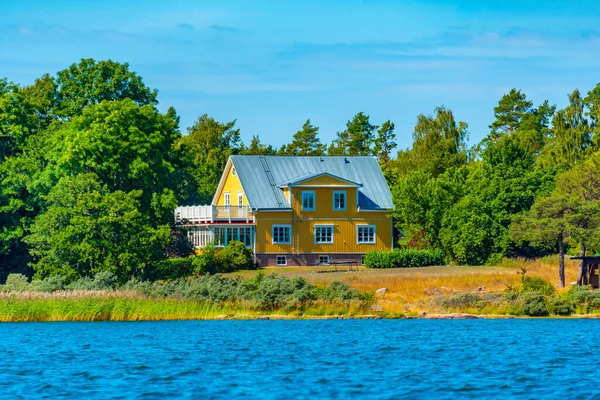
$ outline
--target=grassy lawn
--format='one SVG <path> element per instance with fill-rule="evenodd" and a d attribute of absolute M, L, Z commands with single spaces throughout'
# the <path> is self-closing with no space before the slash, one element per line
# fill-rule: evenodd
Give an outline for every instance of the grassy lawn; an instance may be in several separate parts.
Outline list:
<path fill-rule="evenodd" d="M 510 287 L 519 287 L 521 278 L 521 268 L 525 268 L 528 276 L 538 276 L 556 285 L 558 281 L 558 257 L 547 257 L 539 260 L 505 260 L 498 266 L 445 266 L 392 269 L 368 269 L 360 266 L 358 271 L 317 272 L 314 267 L 269 267 L 261 269 L 264 273 L 276 273 L 288 276 L 300 276 L 317 285 L 326 285 L 332 281 L 342 281 L 359 290 L 372 291 L 385 287 L 389 290 L 379 303 L 387 313 L 417 313 L 423 311 L 431 311 L 431 304 L 426 304 L 428 299 L 441 294 L 447 295 L 457 292 L 471 292 L 484 287 L 486 292 L 504 292 Z M 578 263 L 574 261 L 565 260 L 566 285 L 576 280 Z M 240 271 L 235 274 L 246 278 L 254 276 L 258 271 Z"/>

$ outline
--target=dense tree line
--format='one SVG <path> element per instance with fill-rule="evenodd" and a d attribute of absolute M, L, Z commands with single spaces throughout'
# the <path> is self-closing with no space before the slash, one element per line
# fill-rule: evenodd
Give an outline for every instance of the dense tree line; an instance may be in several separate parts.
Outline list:
<path fill-rule="evenodd" d="M 513 89 L 498 101 L 488 136 L 474 147 L 468 144 L 468 125 L 443 106 L 417 117 L 411 148 L 397 151 L 394 123 L 390 119 L 377 126 L 363 111 L 355 114 L 330 144 L 320 142 L 319 129 L 308 119 L 293 135 L 290 142 L 277 149 L 254 136 L 248 145 L 243 142 L 235 121 L 219 122 L 204 113 L 182 136 L 176 111 L 170 107 L 164 114 L 157 109 L 157 90 L 147 87 L 140 76 L 121 63 L 86 59 L 54 75 L 43 75 L 30 86 L 21 86 L 0 78 L 0 282 L 12 271 L 45 276 L 60 275 L 73 279 L 109 270 L 123 280 L 132 276 L 141 277 L 165 258 L 190 254 L 172 225 L 172 211 L 177 204 L 209 204 L 229 154 L 292 155 L 376 155 L 395 198 L 394 216 L 401 245 L 413 248 L 439 249 L 456 264 L 490 264 L 506 256 L 532 257 L 552 253 L 600 251 L 596 232 L 600 223 L 600 164 L 600 84 L 583 96 L 577 89 L 569 96 L 569 105 L 560 111 L 546 101 L 536 107 L 521 91 Z M 580 283 L 585 283 L 586 271 L 581 271 Z"/>

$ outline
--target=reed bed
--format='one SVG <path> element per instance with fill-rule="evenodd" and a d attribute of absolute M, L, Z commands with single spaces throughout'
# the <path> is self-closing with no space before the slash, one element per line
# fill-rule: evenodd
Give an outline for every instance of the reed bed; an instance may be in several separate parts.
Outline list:
<path fill-rule="evenodd" d="M 296 308 L 283 307 L 271 310 L 262 310 L 251 302 L 226 302 L 222 303 L 202 302 L 176 299 L 118 298 L 121 292 L 116 291 L 111 295 L 104 297 L 85 294 L 81 297 L 73 296 L 66 296 L 62 293 L 55 293 L 39 296 L 28 293 L 20 293 L 9 296 L 4 295 L 0 299 L 0 322 L 81 321 L 132 321 L 177 320 L 236 319 L 254 319 L 264 317 L 278 318 L 325 317 L 331 316 L 340 317 L 353 317 L 367 314 L 361 304 L 350 302 L 337 302 L 315 301 Z"/>

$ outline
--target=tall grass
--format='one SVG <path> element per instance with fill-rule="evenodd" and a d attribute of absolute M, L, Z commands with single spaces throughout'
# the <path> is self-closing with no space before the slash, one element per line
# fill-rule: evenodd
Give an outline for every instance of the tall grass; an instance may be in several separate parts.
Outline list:
<path fill-rule="evenodd" d="M 54 293 L 43 297 L 22 295 L 4 296 L 0 299 L 0 322 L 56 321 L 136 321 L 167 320 L 198 320 L 223 318 L 250 319 L 262 316 L 293 317 L 341 316 L 349 317 L 366 314 L 364 306 L 357 302 L 331 302 L 320 300 L 306 303 L 299 307 L 283 307 L 270 310 L 261 310 L 255 303 L 246 301 L 217 303 L 172 299 L 127 298 L 91 296 L 80 297 L 67 296 Z"/>

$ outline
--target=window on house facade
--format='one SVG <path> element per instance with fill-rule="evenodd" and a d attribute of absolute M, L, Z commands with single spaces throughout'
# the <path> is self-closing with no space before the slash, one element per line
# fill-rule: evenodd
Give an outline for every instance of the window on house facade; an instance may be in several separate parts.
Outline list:
<path fill-rule="evenodd" d="M 280 255 L 276 256 L 276 265 L 280 266 L 284 266 L 287 265 L 287 256 L 285 255 Z"/>
<path fill-rule="evenodd" d="M 375 225 L 357 225 L 357 243 L 363 243 L 372 244 L 376 242 L 375 235 Z"/>
<path fill-rule="evenodd" d="M 291 236 L 291 225 L 272 225 L 272 244 L 289 244 Z"/>
<path fill-rule="evenodd" d="M 315 210 L 315 192 L 313 191 L 302 191 L 302 210 Z"/>
<path fill-rule="evenodd" d="M 346 210 L 346 192 L 344 191 L 334 191 L 333 194 L 333 209 L 336 210 Z"/>
<path fill-rule="evenodd" d="M 214 245 L 217 247 L 224 247 L 228 245 L 230 241 L 235 240 L 242 242 L 246 247 L 251 247 L 253 243 L 253 236 L 252 227 L 214 227 L 213 229 Z"/>
<path fill-rule="evenodd" d="M 319 263 L 321 264 L 325 264 L 329 263 L 329 255 L 320 255 L 319 258 Z"/>
<path fill-rule="evenodd" d="M 238 206 L 242 206 L 243 204 L 243 192 L 239 192 L 237 193 L 238 197 Z"/>
<path fill-rule="evenodd" d="M 333 225 L 315 225 L 314 229 L 314 233 L 315 243 L 333 243 Z"/>
<path fill-rule="evenodd" d="M 236 170 L 234 166 L 232 169 L 232 176 L 236 176 Z"/>
<path fill-rule="evenodd" d="M 230 206 L 231 203 L 230 194 L 229 192 L 225 192 L 224 195 L 224 205 L 226 206 Z"/>

